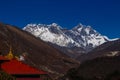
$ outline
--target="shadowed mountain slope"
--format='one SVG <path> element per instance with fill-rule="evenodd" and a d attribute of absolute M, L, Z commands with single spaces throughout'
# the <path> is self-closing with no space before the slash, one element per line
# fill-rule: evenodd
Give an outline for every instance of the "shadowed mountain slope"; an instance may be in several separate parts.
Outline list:
<path fill-rule="evenodd" d="M 68 78 L 68 80 L 120 80 L 120 40 L 115 40 L 117 41 L 113 41 L 105 43 L 102 45 L 94 49 L 94 50 L 87 54 L 79 57 L 78 59 L 82 62 L 79 67 L 80 68 L 74 68 L 70 69 L 66 75 L 62 78 L 63 80 Z"/>
<path fill-rule="evenodd" d="M 94 58 L 108 56 L 108 57 L 112 56 L 116 56 L 120 55 L 120 39 L 117 40 L 113 41 L 111 41 L 107 42 L 97 47 L 90 52 L 81 56 L 77 56 L 79 57 L 77 59 L 82 62 L 83 61 L 94 59 Z"/>

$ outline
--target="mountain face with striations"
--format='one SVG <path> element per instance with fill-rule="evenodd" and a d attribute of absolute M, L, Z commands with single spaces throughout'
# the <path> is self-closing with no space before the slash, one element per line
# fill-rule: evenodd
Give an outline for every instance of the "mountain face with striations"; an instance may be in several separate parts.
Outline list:
<path fill-rule="evenodd" d="M 49 25 L 41 24 L 29 24 L 25 27 L 22 29 L 24 30 L 31 33 L 32 34 L 37 37 L 38 37 L 44 41 L 48 42 L 60 47 L 64 48 L 63 50 L 62 48 L 62 53 L 64 51 L 66 51 L 66 53 L 78 53 L 76 56 L 80 55 L 79 53 L 82 53 L 88 52 L 92 50 L 94 48 L 110 40 L 111 39 L 109 39 L 105 36 L 102 35 L 95 30 L 90 27 L 92 26 L 87 26 L 80 24 L 75 27 L 74 28 L 70 30 L 62 28 L 62 27 L 55 23 L 53 23 Z M 79 51 L 78 49 L 79 47 L 80 49 Z M 75 48 L 74 49 L 74 50 L 71 49 Z M 71 56 L 73 56 L 72 54 Z M 60 48 L 59 49 L 61 50 Z M 76 49 L 77 48 L 77 51 Z M 75 51 L 77 52 L 74 52 Z"/>

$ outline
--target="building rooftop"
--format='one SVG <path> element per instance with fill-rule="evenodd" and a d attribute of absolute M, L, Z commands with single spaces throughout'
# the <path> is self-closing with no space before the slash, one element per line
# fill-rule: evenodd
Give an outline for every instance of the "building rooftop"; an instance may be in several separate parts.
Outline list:
<path fill-rule="evenodd" d="M 11 74 L 47 74 L 45 71 L 41 70 L 37 70 L 37 69 L 30 66 L 26 64 L 25 64 L 22 62 L 15 59 L 13 59 L 7 62 L 2 63 L 1 66 L 2 70 L 3 70 L 8 73 Z M 5 58 L 0 56 L 0 60 L 8 60 Z"/>

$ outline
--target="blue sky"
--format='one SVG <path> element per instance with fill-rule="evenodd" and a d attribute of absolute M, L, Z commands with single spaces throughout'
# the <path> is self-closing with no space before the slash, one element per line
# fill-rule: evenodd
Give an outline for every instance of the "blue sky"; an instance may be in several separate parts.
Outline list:
<path fill-rule="evenodd" d="M 113 38 L 120 37 L 120 0 L 0 0 L 0 22 L 2 22 L 18 26 L 21 28 L 25 26 L 26 24 L 31 23 L 38 23 L 49 24 L 54 22 L 57 23 L 63 27 L 70 29 L 80 23 L 84 24 L 85 25 L 90 25 L 99 32 L 104 35 L 108 36 L 109 38 Z"/>

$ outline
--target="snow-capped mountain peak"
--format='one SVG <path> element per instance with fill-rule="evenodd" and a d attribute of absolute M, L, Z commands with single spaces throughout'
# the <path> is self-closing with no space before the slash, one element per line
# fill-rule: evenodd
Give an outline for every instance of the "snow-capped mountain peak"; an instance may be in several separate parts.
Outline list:
<path fill-rule="evenodd" d="M 109 41 L 110 40 L 106 37 L 97 32 L 96 30 L 92 29 L 92 27 L 91 26 L 87 26 L 80 24 L 77 25 L 77 26 L 70 30 L 66 30 L 64 31 L 62 27 L 55 23 L 53 23 L 49 25 L 41 24 L 29 24 L 25 27 L 22 29 L 31 33 L 37 37 L 38 37 L 43 40 L 47 42 L 50 42 L 57 45 L 67 47 L 81 47 L 89 51 L 90 50 L 104 43 L 105 42 Z"/>
<path fill-rule="evenodd" d="M 53 23 L 50 25 L 54 26 L 58 26 L 58 24 L 57 23 Z"/>
<path fill-rule="evenodd" d="M 37 37 L 38 37 L 43 40 L 47 42 L 52 42 L 50 43 L 56 44 L 60 46 L 68 46 L 69 44 L 73 44 L 73 43 L 77 46 L 79 44 L 75 43 L 74 42 L 72 39 L 73 38 L 71 38 L 64 34 L 65 33 L 61 30 L 60 26 L 54 23 L 53 24 L 47 25 L 33 25 L 29 24 L 25 27 L 22 29 L 25 30 L 31 33 Z"/>
<path fill-rule="evenodd" d="M 85 35 L 90 35 L 90 34 L 100 34 L 96 30 L 93 29 L 92 28 L 91 26 L 85 26 L 85 25 L 83 25 L 80 23 L 80 24 L 78 24 L 76 27 L 73 28 L 72 30 L 73 30 L 74 32 L 82 33 L 83 36 L 85 34 Z M 83 34 L 83 33 L 85 33 Z"/>
<path fill-rule="evenodd" d="M 81 32 L 82 28 L 83 30 L 83 25 L 81 23 L 79 24 L 72 29 L 72 30 L 76 31 Z"/>

